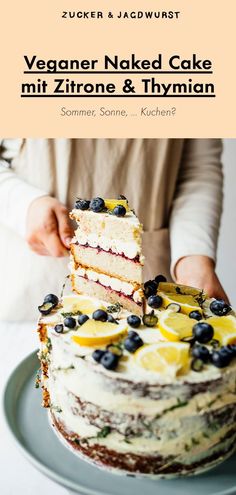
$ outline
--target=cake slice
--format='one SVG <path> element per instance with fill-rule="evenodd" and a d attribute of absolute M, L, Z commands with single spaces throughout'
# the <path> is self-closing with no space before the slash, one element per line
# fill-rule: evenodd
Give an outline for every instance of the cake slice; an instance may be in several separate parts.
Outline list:
<path fill-rule="evenodd" d="M 74 291 L 92 296 L 115 304 L 119 303 L 134 314 L 141 314 L 142 310 L 142 268 L 144 259 L 142 255 L 142 226 L 135 214 L 130 208 L 126 199 L 116 200 L 104 200 L 100 198 L 96 198 L 90 202 L 86 200 L 78 200 L 70 216 L 78 224 L 71 246 L 71 261 L 70 265 L 72 285 Z"/>

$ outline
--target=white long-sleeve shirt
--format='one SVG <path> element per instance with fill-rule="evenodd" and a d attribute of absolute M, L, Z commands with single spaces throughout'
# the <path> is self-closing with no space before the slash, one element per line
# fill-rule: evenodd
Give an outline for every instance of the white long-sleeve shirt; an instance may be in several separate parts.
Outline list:
<path fill-rule="evenodd" d="M 14 272 L 12 265 L 12 254 L 17 247 L 22 254 L 22 264 L 29 264 L 32 269 L 24 277 L 24 269 L 17 266 L 19 276 L 24 278 L 22 290 L 28 294 L 30 286 L 29 306 L 26 310 L 18 292 L 12 289 L 12 299 L 19 302 L 18 318 L 30 318 L 37 313 L 32 310 L 32 306 L 39 302 L 38 295 L 58 289 L 60 277 L 66 273 L 67 260 L 47 259 L 38 256 L 30 251 L 24 239 L 27 213 L 29 206 L 33 200 L 43 195 L 53 195 L 71 207 L 76 195 L 89 198 L 97 195 L 106 197 L 121 193 L 128 197 L 144 224 L 144 247 L 148 252 L 147 256 L 148 276 L 156 274 L 151 269 L 167 272 L 168 254 L 168 237 L 170 238 L 171 258 L 171 272 L 173 276 L 176 262 L 182 257 L 193 254 L 206 255 L 215 260 L 222 204 L 222 192 L 221 141 L 212 139 L 180 140 L 47 140 L 7 140 L 0 140 L 0 229 L 2 245 L 11 245 L 10 249 L 0 250 L 0 270 L 2 255 L 8 258 L 1 263 L 6 275 L 10 273 L 11 285 Z M 4 299 L 4 308 L 0 301 L 0 319 L 17 319 L 17 315 L 12 316 L 11 306 Z M 6 263 L 10 268 L 9 272 L 5 269 Z M 46 283 L 50 277 L 50 288 Z"/>
<path fill-rule="evenodd" d="M 17 176 L 14 170 L 10 168 L 12 160 L 17 157 L 22 143 L 22 139 L 2 139 L 0 142 L 0 222 L 7 227 L 13 230 L 23 237 L 25 236 L 26 220 L 27 213 L 30 203 L 35 199 L 45 194 L 44 191 L 31 185 Z"/>

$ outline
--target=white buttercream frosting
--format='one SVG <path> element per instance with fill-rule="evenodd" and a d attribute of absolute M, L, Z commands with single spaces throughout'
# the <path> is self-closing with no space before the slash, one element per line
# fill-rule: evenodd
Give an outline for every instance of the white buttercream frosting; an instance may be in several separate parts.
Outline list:
<path fill-rule="evenodd" d="M 124 254 L 127 258 L 132 259 L 141 254 L 141 245 L 134 241 L 127 242 L 121 241 L 117 239 L 112 239 L 105 236 L 99 236 L 93 233 L 85 234 L 79 227 L 75 233 L 76 240 L 82 245 L 88 244 L 89 246 L 94 248 L 99 247 L 105 251 L 111 250 L 114 254 L 118 254 L 120 255 Z M 143 261 L 143 257 L 141 257 L 141 262 Z"/>
<path fill-rule="evenodd" d="M 119 279 L 114 277 L 111 277 L 105 274 L 97 272 L 93 270 L 84 268 L 85 267 L 78 267 L 75 272 L 78 276 L 82 276 L 82 277 L 86 276 L 89 280 L 96 282 L 98 282 L 102 285 L 106 287 L 110 287 L 113 291 L 121 292 L 127 296 L 131 296 L 133 293 L 135 288 L 133 284 Z M 137 294 L 136 299 L 138 299 L 138 295 Z M 139 302 L 138 300 L 135 302 Z"/>
<path fill-rule="evenodd" d="M 141 396 L 134 394 L 111 390 L 105 378 L 105 374 L 113 375 L 115 384 L 116 378 L 120 378 L 123 372 L 97 372 L 98 365 L 91 366 L 91 362 L 77 357 L 75 351 L 81 347 L 71 342 L 71 332 L 59 336 L 50 328 L 50 335 L 52 343 L 51 362 L 49 369 L 49 379 L 47 383 L 51 399 L 52 411 L 65 426 L 67 430 L 73 432 L 81 438 L 88 439 L 91 444 L 100 443 L 119 452 L 130 452 L 144 455 L 159 452 L 164 456 L 171 455 L 174 451 L 177 456 L 183 456 L 183 462 L 192 455 L 200 456 L 216 445 L 219 440 L 230 430 L 231 424 L 223 425 L 216 431 L 210 429 L 210 436 L 205 436 L 204 432 L 212 426 L 205 421 L 204 414 L 227 406 L 235 402 L 234 385 L 234 372 L 228 368 L 224 381 L 216 387 L 214 391 L 201 393 L 189 398 L 184 407 L 173 408 L 179 398 L 179 392 L 173 388 L 173 392 L 169 398 L 162 398 L 155 400 L 148 396 Z M 104 438 L 97 439 L 97 434 L 104 425 L 104 419 L 98 415 L 95 423 L 75 412 L 79 407 L 76 397 L 86 404 L 88 414 L 93 412 L 93 407 L 101 408 L 101 415 L 104 410 L 119 417 L 119 414 L 126 414 L 119 427 L 120 433 L 114 431 Z M 144 421 L 146 425 L 154 416 L 162 414 L 157 437 L 144 428 L 142 435 L 132 438 L 128 444 L 124 440 L 122 432 L 129 428 L 131 421 L 138 421 L 139 414 L 145 417 Z M 136 381 L 144 379 L 145 371 L 140 371 L 140 376 L 137 376 L 137 369 L 134 369 Z M 183 381 L 181 392 L 184 396 L 188 389 L 188 385 Z M 86 356 L 86 348 L 81 348 L 82 354 Z M 215 374 L 222 375 L 221 370 L 215 370 Z M 186 445 L 191 449 L 191 453 L 186 450 Z M 198 380 L 201 380 L 202 374 L 198 374 Z M 132 358 L 129 367 L 133 367 Z M 193 436 L 195 444 L 191 443 Z M 139 332 L 144 335 L 145 330 Z M 168 415 L 164 412 L 169 409 Z"/>

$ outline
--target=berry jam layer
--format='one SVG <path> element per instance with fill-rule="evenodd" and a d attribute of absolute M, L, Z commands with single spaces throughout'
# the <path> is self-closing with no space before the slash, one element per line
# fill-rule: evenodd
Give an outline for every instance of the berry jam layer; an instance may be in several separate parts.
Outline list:
<path fill-rule="evenodd" d="M 143 256 L 139 254 L 132 255 L 134 256 L 129 256 L 125 254 L 124 250 L 120 250 L 120 252 L 119 253 L 117 249 L 110 247 L 98 245 L 92 245 L 88 243 L 90 242 L 82 243 L 77 240 L 71 245 L 78 245 L 81 247 L 88 248 L 96 250 L 96 253 L 103 252 L 111 254 L 115 256 L 121 257 L 127 259 L 125 260 L 131 261 L 134 263 L 138 263 L 143 265 Z"/>
<path fill-rule="evenodd" d="M 130 260 L 124 256 L 105 251 L 100 248 L 94 248 L 87 246 L 82 246 L 78 244 L 71 244 L 71 250 L 72 256 L 75 262 L 76 267 L 80 265 L 93 269 L 108 275 L 109 276 L 117 277 L 123 280 L 131 282 L 136 284 L 141 285 L 142 281 L 142 266 L 138 261 Z"/>
<path fill-rule="evenodd" d="M 131 295 L 127 295 L 119 291 L 114 290 L 110 287 L 104 286 L 99 282 L 90 280 L 86 277 L 86 273 L 83 277 L 72 273 L 71 278 L 72 287 L 74 291 L 80 294 L 85 294 L 92 297 L 109 302 L 110 304 L 114 304 L 119 303 L 126 309 L 132 313 L 141 316 L 142 314 L 142 298 L 141 298 L 138 290 Z M 135 297 L 137 298 L 137 302 L 135 301 Z"/>

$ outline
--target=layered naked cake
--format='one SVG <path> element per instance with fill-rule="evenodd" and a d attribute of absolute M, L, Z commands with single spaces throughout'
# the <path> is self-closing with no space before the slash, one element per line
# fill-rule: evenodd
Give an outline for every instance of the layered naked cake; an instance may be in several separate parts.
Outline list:
<path fill-rule="evenodd" d="M 79 208 L 84 206 L 85 201 L 78 200 L 71 214 L 71 218 L 76 221 L 78 226 L 75 232 L 75 236 L 71 245 L 71 269 L 73 289 L 79 293 L 85 293 L 113 303 L 119 302 L 126 308 L 136 314 L 140 314 L 142 310 L 142 295 L 140 289 L 142 281 L 142 273 L 143 257 L 141 253 L 141 242 L 142 226 L 133 211 L 129 208 L 127 200 L 104 200 L 99 197 L 92 201 L 87 203 L 88 209 Z"/>
<path fill-rule="evenodd" d="M 166 282 L 165 278 L 159 275 L 142 286 L 139 278 L 139 289 L 143 295 L 142 305 L 135 311 L 137 303 L 129 309 L 128 298 L 115 289 L 76 272 L 79 269 L 90 270 L 120 280 L 122 259 L 130 267 L 129 276 L 123 283 L 137 284 L 137 270 L 141 269 L 141 250 L 139 241 L 138 267 L 132 271 L 131 258 L 126 259 L 124 250 L 117 254 L 114 243 L 124 239 L 121 232 L 130 230 L 128 206 L 120 219 L 108 210 L 96 212 L 88 208 L 83 210 L 76 208 L 72 214 L 79 226 L 72 244 L 72 282 L 74 287 L 77 279 L 81 279 L 75 292 L 64 295 L 60 301 L 54 294 L 48 294 L 39 308 L 41 315 L 38 326 L 40 345 L 41 377 L 37 377 L 37 386 L 41 385 L 43 393 L 43 406 L 49 409 L 50 421 L 59 438 L 76 454 L 101 467 L 126 474 L 161 477 L 169 477 L 196 474 L 214 466 L 232 454 L 236 448 L 236 318 L 231 306 L 221 300 L 210 299 L 201 290 Z M 104 237 L 109 238 L 109 250 L 101 248 Z M 99 242 L 97 246 L 91 246 L 91 239 L 94 231 Z M 117 234 L 108 234 L 113 223 Z M 138 235 L 140 240 L 140 224 L 135 219 Z M 135 264 L 137 255 L 133 249 L 133 261 Z M 119 230 L 120 224 L 117 220 L 123 220 L 123 228 Z M 101 285 L 105 291 L 99 292 Z"/>
<path fill-rule="evenodd" d="M 219 351 L 214 348 L 217 342 L 208 341 L 204 346 L 196 340 L 192 348 L 189 342 L 166 340 L 162 316 L 170 314 L 170 310 L 159 309 L 160 326 L 149 327 L 135 319 L 128 319 L 131 315 L 123 310 L 116 314 L 113 307 L 92 299 L 85 301 L 84 297 L 78 295 L 76 300 L 67 299 L 47 316 L 41 318 L 38 329 L 41 342 L 40 352 L 44 406 L 49 408 L 51 422 L 60 439 L 76 453 L 100 466 L 120 472 L 164 477 L 197 473 L 209 468 L 226 458 L 235 450 L 236 430 L 236 355 L 235 346 L 228 347 L 228 353 L 232 352 L 232 357 L 214 365 L 209 355 L 220 356 Z M 94 320 L 92 310 L 98 307 L 117 323 Z M 185 328 L 187 335 L 197 321 L 186 316 L 191 324 Z M 78 315 L 79 308 L 84 311 L 88 302 L 86 310 L 89 320 Z M 236 341 L 235 316 L 229 317 L 229 326 L 234 321 L 234 337 Z M 178 327 L 179 314 L 173 312 Z M 72 307 L 75 312 L 68 315 Z M 155 323 L 148 319 L 149 324 Z"/>

